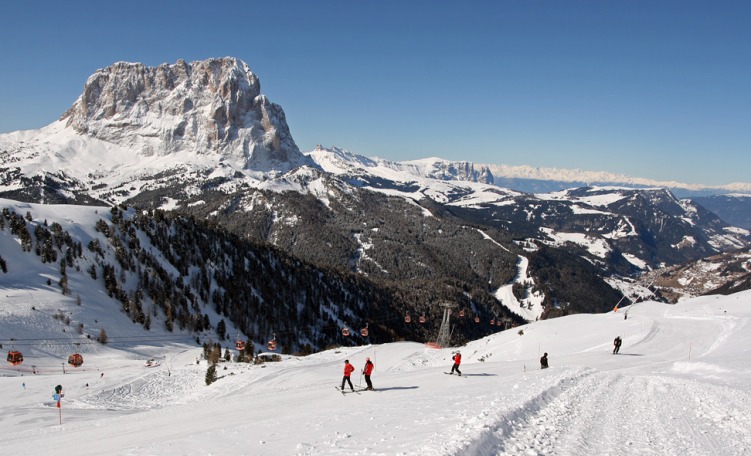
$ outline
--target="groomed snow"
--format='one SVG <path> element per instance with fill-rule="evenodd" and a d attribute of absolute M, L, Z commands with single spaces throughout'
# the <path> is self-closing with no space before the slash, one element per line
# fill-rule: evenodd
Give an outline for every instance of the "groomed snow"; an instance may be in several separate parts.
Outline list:
<path fill-rule="evenodd" d="M 0 380 L 4 411 L 0 416 L 0 444 L 4 454 L 149 455 L 496 455 L 624 455 L 747 455 L 751 444 L 751 375 L 749 319 L 751 291 L 725 297 L 701 297 L 675 305 L 646 302 L 608 314 L 570 316 L 511 329 L 461 347 L 463 377 L 444 375 L 450 368 L 452 349 L 435 350 L 410 342 L 340 349 L 258 366 L 224 362 L 217 371 L 222 378 L 210 386 L 205 386 L 206 361 L 195 364 L 201 350 L 188 344 L 168 343 L 126 348 L 107 348 L 87 356 L 85 366 L 62 374 L 61 359 L 39 353 L 16 368 L 2 368 Z M 377 365 L 373 378 L 377 391 L 343 395 L 333 387 L 340 383 L 344 358 L 355 363 L 354 385 L 364 384 L 358 373 L 368 355 Z M 56 384 L 65 387 L 61 410 L 56 408 L 51 396 Z M 612 355 L 612 340 L 618 334 L 625 339 L 620 355 Z M 18 290 L 2 289 L 0 303 L 6 308 Z M 551 368 L 540 371 L 538 359 L 543 351 L 549 353 Z M 52 292 L 23 290 L 38 301 L 52 297 Z M 162 364 L 151 369 L 143 364 L 155 351 Z M 57 367 L 38 375 L 29 373 L 30 365 Z M 5 316 L 0 328 L 6 334 Z"/>

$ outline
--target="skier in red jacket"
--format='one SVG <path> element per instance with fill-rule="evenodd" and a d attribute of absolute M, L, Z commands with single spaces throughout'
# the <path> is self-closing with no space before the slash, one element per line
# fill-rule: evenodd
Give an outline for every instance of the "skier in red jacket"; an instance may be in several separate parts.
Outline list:
<path fill-rule="evenodd" d="M 350 378 L 351 373 L 354 372 L 355 369 L 353 365 L 349 363 L 349 360 L 345 360 L 344 373 L 344 377 L 343 375 L 341 390 L 343 391 L 345 384 L 345 382 L 349 383 L 349 385 L 352 391 L 354 391 L 354 388 Z"/>
<path fill-rule="evenodd" d="M 371 362 L 370 357 L 366 358 L 366 363 L 364 368 L 362 372 L 364 375 L 367 385 L 366 391 L 367 390 L 374 390 L 370 377 L 374 368 L 374 364 Z"/>
<path fill-rule="evenodd" d="M 459 371 L 459 366 L 461 362 L 461 354 L 458 350 L 452 357 L 452 360 L 454 360 L 454 364 L 453 365 L 450 373 L 453 374 L 454 371 L 456 371 L 460 377 L 462 375 L 460 369 Z"/>

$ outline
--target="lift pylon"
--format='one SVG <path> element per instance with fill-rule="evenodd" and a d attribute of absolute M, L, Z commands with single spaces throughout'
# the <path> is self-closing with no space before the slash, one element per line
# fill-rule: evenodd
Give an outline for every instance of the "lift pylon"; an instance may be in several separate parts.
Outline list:
<path fill-rule="evenodd" d="M 443 302 L 438 305 L 444 309 L 444 312 L 442 322 L 439 331 L 438 337 L 436 343 L 442 347 L 446 347 L 450 345 L 451 332 L 450 327 L 450 315 L 452 309 L 458 307 L 457 304 L 449 302 Z"/>

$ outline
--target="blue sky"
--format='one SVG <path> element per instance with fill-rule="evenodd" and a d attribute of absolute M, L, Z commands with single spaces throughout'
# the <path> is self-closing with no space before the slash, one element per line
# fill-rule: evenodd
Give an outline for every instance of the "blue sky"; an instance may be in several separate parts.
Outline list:
<path fill-rule="evenodd" d="M 349 1 L 255 1 L 217 2 L 141 0 L 125 2 L 5 2 L 0 13 L 0 38 L 3 62 L 0 72 L 0 132 L 38 128 L 55 120 L 76 100 L 88 75 L 117 61 L 138 61 L 149 65 L 232 55 L 246 61 L 260 79 L 263 93 L 284 108 L 293 137 L 304 152 L 318 144 L 335 145 L 363 155 L 402 160 L 434 156 L 485 163 L 572 168 L 613 172 L 654 179 L 707 184 L 751 182 L 751 1 L 631 1 Z"/>

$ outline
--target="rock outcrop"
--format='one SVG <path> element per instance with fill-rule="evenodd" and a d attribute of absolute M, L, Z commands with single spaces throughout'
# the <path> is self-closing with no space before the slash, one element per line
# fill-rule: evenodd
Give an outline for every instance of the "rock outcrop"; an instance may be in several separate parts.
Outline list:
<path fill-rule="evenodd" d="M 172 154 L 178 152 L 218 155 L 217 159 L 231 159 L 245 169 L 257 171 L 278 171 L 285 172 L 310 162 L 299 150 L 290 134 L 283 110 L 260 93 L 260 81 L 244 61 L 227 57 L 187 63 L 181 60 L 176 63 L 149 67 L 139 63 L 120 62 L 98 71 L 88 78 L 81 96 L 60 119 L 78 133 L 122 146 L 146 156 Z"/>

